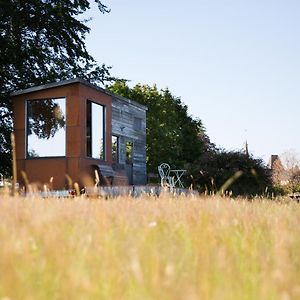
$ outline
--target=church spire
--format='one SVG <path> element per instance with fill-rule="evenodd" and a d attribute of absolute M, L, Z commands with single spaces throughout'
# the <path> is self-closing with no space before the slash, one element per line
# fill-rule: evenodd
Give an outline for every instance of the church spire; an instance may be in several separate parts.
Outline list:
<path fill-rule="evenodd" d="M 245 152 L 246 156 L 250 157 L 249 156 L 249 154 L 248 143 L 246 139 L 245 146 Z"/>

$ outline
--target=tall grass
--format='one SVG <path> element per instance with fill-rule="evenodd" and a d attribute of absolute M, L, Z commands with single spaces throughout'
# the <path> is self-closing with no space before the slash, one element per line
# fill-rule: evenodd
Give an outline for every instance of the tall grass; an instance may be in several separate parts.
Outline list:
<path fill-rule="evenodd" d="M 158 198 L 145 196 L 137 199 L 123 197 L 111 200 L 14 198 L 3 196 L 0 201 L 0 299 L 183 299 L 300 299 L 300 204 L 289 202 L 232 200 L 215 197 L 204 198 L 196 197 L 184 197 L 172 198 L 169 194 Z"/>

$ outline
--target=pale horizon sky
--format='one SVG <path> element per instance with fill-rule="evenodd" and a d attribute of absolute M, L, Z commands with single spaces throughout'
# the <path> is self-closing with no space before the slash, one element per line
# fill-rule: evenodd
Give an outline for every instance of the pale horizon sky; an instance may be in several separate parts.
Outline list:
<path fill-rule="evenodd" d="M 300 41 L 300 1 L 258 0 L 249 1 L 237 0 L 195 0 L 183 2 L 175 0 L 156 1 L 129 1 L 113 0 L 104 2 L 112 11 L 104 16 L 94 8 L 86 14 L 94 18 L 88 24 L 92 31 L 87 37 L 88 50 L 98 62 L 113 66 L 110 74 L 131 80 L 130 86 L 138 83 L 151 85 L 155 84 L 161 89 L 168 87 L 173 95 L 178 96 L 188 106 L 190 114 L 201 119 L 212 142 L 219 147 L 231 150 L 242 149 L 247 138 L 250 152 L 256 157 L 262 158 L 267 162 L 271 154 L 280 154 L 291 148 L 300 153 L 300 141 L 298 136 L 300 105 Z"/>

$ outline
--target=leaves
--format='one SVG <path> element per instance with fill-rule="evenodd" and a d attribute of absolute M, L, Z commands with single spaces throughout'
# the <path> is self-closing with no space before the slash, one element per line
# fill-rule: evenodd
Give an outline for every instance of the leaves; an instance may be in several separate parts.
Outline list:
<path fill-rule="evenodd" d="M 115 80 L 110 75 L 110 68 L 104 65 L 100 66 L 88 52 L 85 43 L 85 38 L 90 30 L 85 21 L 81 21 L 79 17 L 91 7 L 88 0 L 31 0 L 25 1 L 19 0 L 0 1 L 0 122 L 1 172 L 8 174 L 10 170 L 10 146 L 9 136 L 12 129 L 11 103 L 8 95 L 13 91 L 51 82 L 79 77 L 96 84 L 101 84 Z M 95 0 L 101 13 L 106 13 L 110 10 L 99 0 Z"/>
<path fill-rule="evenodd" d="M 225 192 L 227 189 L 233 193 L 233 195 L 251 195 L 262 194 L 266 188 L 271 186 L 271 180 L 269 171 L 261 159 L 257 159 L 244 153 L 237 151 L 228 151 L 215 149 L 215 151 L 210 151 L 199 157 L 190 168 L 189 172 L 192 176 L 193 180 L 193 185 L 202 191 L 215 192 L 220 191 Z"/>
<path fill-rule="evenodd" d="M 156 86 L 142 85 L 137 85 L 130 89 L 125 81 L 118 81 L 108 88 L 113 92 L 122 96 L 127 97 L 147 106 L 148 107 L 147 116 L 147 153 L 148 157 L 147 164 L 148 172 L 152 172 L 157 173 L 157 166 L 166 161 L 173 168 L 183 168 L 187 163 L 191 163 L 195 160 L 207 149 L 210 144 L 209 140 L 205 133 L 202 123 L 199 119 L 194 119 L 188 115 L 187 106 L 183 104 L 179 98 L 172 95 L 168 89 L 162 90 L 158 90 Z"/>

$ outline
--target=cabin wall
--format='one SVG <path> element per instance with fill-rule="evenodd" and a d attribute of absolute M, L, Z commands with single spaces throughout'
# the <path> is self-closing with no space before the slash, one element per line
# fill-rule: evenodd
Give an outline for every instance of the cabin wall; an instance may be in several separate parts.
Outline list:
<path fill-rule="evenodd" d="M 66 179 L 65 174 L 70 174 L 69 170 L 69 166 L 71 163 L 67 162 L 66 158 L 78 152 L 78 144 L 72 142 L 68 137 L 69 129 L 68 130 L 69 116 L 72 116 L 72 110 L 78 106 L 78 84 L 72 84 L 72 85 L 56 87 L 54 88 L 36 91 L 30 93 L 22 94 L 13 98 L 14 130 L 16 141 L 16 148 L 17 170 L 18 170 L 17 179 L 21 185 L 25 185 L 24 176 L 21 171 L 26 173 L 27 178 L 30 183 L 35 183 L 39 185 L 49 184 L 49 179 L 53 177 L 52 187 L 56 189 L 61 189 L 66 187 Z M 66 157 L 54 157 L 26 158 L 26 100 L 40 100 L 52 98 L 62 98 L 62 97 L 66 98 L 66 147 Z"/>
<path fill-rule="evenodd" d="M 105 91 L 94 88 L 88 84 L 76 82 L 68 84 L 50 87 L 41 86 L 34 90 L 13 96 L 14 131 L 16 138 L 16 149 L 18 177 L 17 179 L 21 186 L 25 184 L 22 170 L 27 174 L 27 178 L 30 183 L 37 182 L 41 188 L 45 184 L 49 184 L 49 179 L 53 176 L 52 188 L 57 189 L 67 188 L 71 178 L 72 183 L 77 182 L 82 186 L 94 185 L 95 179 L 94 166 L 102 164 L 112 165 L 112 135 L 119 136 L 119 162 L 114 166 L 117 174 L 113 184 L 146 184 L 147 180 L 146 169 L 146 108 L 143 106 L 128 99 L 117 96 Z M 66 155 L 61 157 L 26 157 L 26 100 L 42 100 L 51 98 L 66 98 L 66 138 L 65 143 Z M 86 140 L 86 107 L 87 99 L 105 106 L 105 148 L 106 152 L 105 161 L 87 157 Z M 126 142 L 133 142 L 133 148 L 132 163 L 126 163 Z M 131 171 L 131 176 L 126 179 L 125 174 Z"/>
<path fill-rule="evenodd" d="M 137 185 L 142 184 L 146 184 L 147 180 L 146 163 L 146 112 L 145 107 L 133 102 L 124 100 L 120 97 L 112 97 L 112 134 L 119 137 L 119 164 L 126 166 L 126 142 L 128 141 L 133 143 L 132 172 L 132 183 Z M 139 120 L 140 123 L 138 125 L 135 120 Z"/>
<path fill-rule="evenodd" d="M 101 163 L 112 164 L 111 153 L 111 96 L 85 85 L 76 83 L 70 85 L 57 87 L 33 92 L 20 95 L 13 98 L 14 128 L 16 139 L 16 149 L 18 177 L 18 181 L 23 185 L 25 184 L 22 172 L 23 170 L 26 174 L 29 182 L 35 182 L 41 185 L 49 183 L 49 179 L 53 176 L 53 189 L 60 189 L 68 187 L 68 181 L 66 178 L 66 173 L 71 178 L 73 183 L 77 181 L 81 185 L 87 185 L 94 184 L 94 174 L 92 166 Z M 65 157 L 48 157 L 26 158 L 26 100 L 41 100 L 60 97 L 66 98 L 66 153 Z M 106 125 L 105 138 L 106 161 L 87 157 L 86 152 L 86 107 L 87 99 L 105 106 L 105 121 Z"/>

